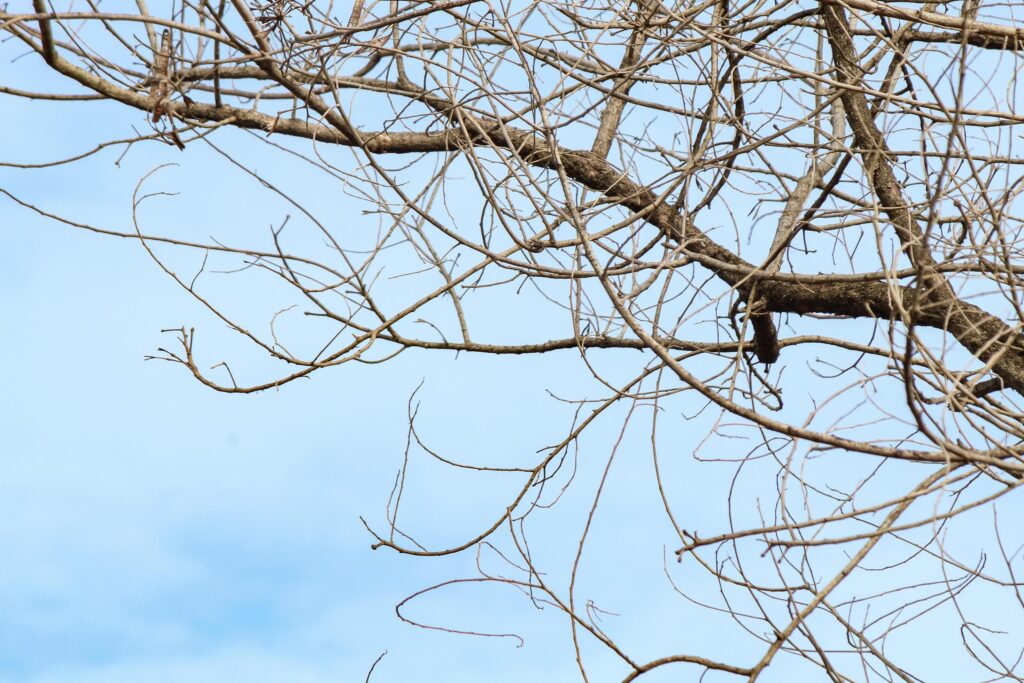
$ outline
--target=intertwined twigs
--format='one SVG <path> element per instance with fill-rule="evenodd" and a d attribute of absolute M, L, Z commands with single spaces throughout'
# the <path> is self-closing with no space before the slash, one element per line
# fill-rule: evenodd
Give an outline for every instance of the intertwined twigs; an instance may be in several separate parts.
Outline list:
<path fill-rule="evenodd" d="M 191 329 L 160 354 L 221 392 L 258 392 L 351 361 L 383 362 L 406 350 L 518 356 L 553 353 L 591 373 L 602 395 L 569 400 L 576 417 L 558 441 L 509 465 L 457 461 L 421 437 L 411 405 L 408 452 L 508 481 L 506 498 L 477 513 L 479 532 L 438 548 L 419 543 L 405 515 L 405 468 L 397 479 L 375 546 L 424 557 L 471 551 L 499 560 L 471 580 L 507 584 L 567 614 L 581 675 L 605 677 L 588 665 L 588 642 L 610 652 L 628 681 L 673 664 L 756 680 L 785 659 L 813 666 L 822 680 L 919 680 L 929 665 L 907 633 L 952 636 L 963 648 L 939 648 L 963 672 L 975 665 L 994 678 L 1020 680 L 1020 586 L 1021 555 L 1016 525 L 994 514 L 1015 504 L 1024 466 L 1021 252 L 1018 61 L 1024 26 L 1011 5 L 993 3 L 761 2 L 358 2 L 342 9 L 322 2 L 183 2 L 166 13 L 107 14 L 90 5 L 58 11 L 37 0 L 33 12 L 0 14 L 0 26 L 70 83 L 169 126 L 172 141 L 208 148 L 290 206 L 321 244 L 293 254 L 288 231 L 275 227 L 269 248 L 244 247 L 233 230 L 207 244 L 147 232 L 143 218 L 152 177 L 137 188 L 132 230 L 96 229 L 139 239 L 168 274 L 243 337 L 289 370 L 246 385 L 226 363 L 206 371 Z M 660 504 L 683 564 L 665 570 L 686 603 L 731 618 L 736 653 L 692 651 L 683 631 L 676 650 L 654 657 L 633 651 L 582 589 L 608 497 L 636 430 L 644 431 L 655 478 L 647 496 Z M 289 309 L 270 311 L 266 335 L 235 318 L 230 301 L 214 301 L 170 263 L 169 246 L 237 259 L 283 283 L 307 315 L 330 325 L 315 337 L 289 333 Z M 227 129 L 242 129 L 344 189 L 344 218 L 326 218 L 240 160 Z M 571 565 L 550 566 L 528 530 L 555 505 L 579 505 L 585 514 Z M 619 441 L 587 441 L 598 425 L 621 418 Z M 4 94 L 67 102 L 83 99 L 4 87 Z M 695 529 L 695 509 L 718 512 L 716 527 Z M 1014 619 L 976 607 L 997 594 Z M 100 146 L 166 139 L 162 129 Z M 349 219 L 366 210 L 377 223 Z"/>

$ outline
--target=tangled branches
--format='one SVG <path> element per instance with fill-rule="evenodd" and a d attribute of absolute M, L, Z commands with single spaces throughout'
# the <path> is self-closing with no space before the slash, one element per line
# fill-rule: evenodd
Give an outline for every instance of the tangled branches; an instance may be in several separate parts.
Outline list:
<path fill-rule="evenodd" d="M 422 439 L 410 408 L 410 449 L 459 470 L 507 482 L 505 499 L 472 512 L 480 532 L 432 548 L 398 519 L 407 477 L 401 473 L 382 528 L 369 524 L 378 547 L 421 557 L 477 552 L 481 575 L 464 581 L 505 583 L 566 615 L 583 678 L 613 670 L 628 681 L 672 667 L 755 681 L 784 666 L 812 666 L 822 680 L 924 680 L 934 657 L 999 680 L 1021 680 L 1021 536 L 995 514 L 1018 503 L 1024 465 L 1021 217 L 1019 56 L 1024 26 L 1010 3 L 888 3 L 864 0 L 808 2 L 488 1 L 356 2 L 342 12 L 330 2 L 178 0 L 167 14 L 102 12 L 92 3 L 62 11 L 36 0 L 32 12 L 0 14 L 1 28 L 77 89 L 73 94 L 0 90 L 70 108 L 100 98 L 153 129 L 63 161 L 4 164 L 26 167 L 79 161 L 108 147 L 160 142 L 215 154 L 292 209 L 293 223 L 273 229 L 263 247 L 244 243 L 238 225 L 206 243 L 143 225 L 153 176 L 136 188 L 132 229 L 90 227 L 5 191 L 12 200 L 73 225 L 139 240 L 171 278 L 285 371 L 247 382 L 227 365 L 206 371 L 193 330 L 179 330 L 177 345 L 158 354 L 217 391 L 250 394 L 353 362 L 385 363 L 399 354 L 551 355 L 590 374 L 600 395 L 566 399 L 575 417 L 557 441 L 509 466 L 456 460 Z M 674 650 L 648 657 L 632 636 L 606 626 L 588 595 L 586 546 L 613 507 L 604 492 L 625 475 L 611 465 L 621 451 L 646 451 L 654 468 L 645 499 L 656 501 L 679 560 L 663 577 L 689 609 L 715 621 L 735 647 L 691 652 L 692 633 L 679 632 Z M 302 323 L 278 309 L 264 335 L 174 265 L 172 254 L 198 252 L 270 277 L 306 315 Z M 243 160 L 244 149 L 262 146 L 333 189 L 313 202 L 296 187 L 281 186 Z M 529 544 L 530 527 L 574 504 L 585 510 L 583 527 L 568 525 L 576 555 L 558 565 L 558 550 Z M 619 442 L 588 440 L 595 425 L 622 419 Z M 595 644 L 620 667 L 592 669 L 587 654 Z M 922 656 L 921 637 L 955 645 Z"/>

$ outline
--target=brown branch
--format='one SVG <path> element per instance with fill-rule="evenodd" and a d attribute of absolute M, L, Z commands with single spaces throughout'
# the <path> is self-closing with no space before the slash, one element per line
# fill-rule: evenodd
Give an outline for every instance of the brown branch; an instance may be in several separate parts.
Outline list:
<path fill-rule="evenodd" d="M 263 130 L 340 145 L 358 146 L 373 154 L 456 151 L 468 145 L 486 145 L 515 151 L 524 162 L 535 167 L 556 170 L 560 165 L 570 178 L 633 211 L 682 245 L 684 253 L 701 263 L 745 297 L 758 281 L 759 269 L 711 239 L 645 187 L 590 151 L 552 150 L 537 135 L 467 116 L 463 127 L 432 133 L 357 132 L 359 141 L 335 127 L 270 116 L 257 111 L 192 103 L 171 102 L 167 104 L 169 114 L 188 120 L 229 123 L 237 127 Z M 774 281 L 757 292 L 771 311 L 895 319 L 905 312 L 912 323 L 950 332 L 969 350 L 990 365 L 1009 387 L 1024 395 L 1024 345 L 1019 342 L 1017 332 L 995 316 L 953 297 L 929 294 L 930 300 L 919 304 L 903 289 L 881 283 L 798 284 Z M 919 265 L 935 266 L 885 157 L 885 146 L 867 111 L 862 91 L 852 88 L 843 94 L 849 123 L 871 162 L 874 184 L 887 213 Z M 149 110 L 150 98 L 114 85 L 57 57 L 53 67 L 90 89 L 139 109 Z M 830 7 L 826 14 L 831 33 L 841 46 L 850 42 L 841 20 Z M 846 78 L 852 78 L 851 65 L 840 56 Z M 926 292 L 946 289 L 944 282 Z"/>
<path fill-rule="evenodd" d="M 56 53 L 49 18 L 44 16 L 38 19 L 39 26 L 42 45 L 41 53 L 45 61 L 52 67 L 56 60 Z M 48 13 L 45 0 L 33 0 L 33 7 L 36 13 L 40 15 L 44 15 Z"/>
<path fill-rule="evenodd" d="M 842 12 L 842 8 L 859 9 L 881 17 L 886 17 L 903 20 L 914 23 L 923 23 L 942 28 L 954 29 L 968 36 L 976 36 L 994 45 L 1002 45 L 1002 49 L 1017 50 L 1024 42 L 1024 29 L 1008 26 L 977 21 L 970 17 L 959 17 L 923 10 L 914 10 L 888 3 L 877 2 L 873 0 L 823 0 L 822 4 L 831 6 Z"/>

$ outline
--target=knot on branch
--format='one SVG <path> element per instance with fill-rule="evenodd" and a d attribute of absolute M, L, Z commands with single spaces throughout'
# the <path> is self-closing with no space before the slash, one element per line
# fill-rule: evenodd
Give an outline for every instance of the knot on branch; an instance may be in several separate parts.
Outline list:
<path fill-rule="evenodd" d="M 770 312 L 751 314 L 750 320 L 753 329 L 754 351 L 759 361 L 766 364 L 771 364 L 778 360 L 780 352 L 777 329 L 774 323 Z"/>

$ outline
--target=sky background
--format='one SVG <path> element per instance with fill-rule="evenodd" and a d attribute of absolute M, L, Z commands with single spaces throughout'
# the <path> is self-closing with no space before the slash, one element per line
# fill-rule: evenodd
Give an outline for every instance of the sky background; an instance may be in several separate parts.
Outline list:
<path fill-rule="evenodd" d="M 203 388 L 179 368 L 142 358 L 168 341 L 159 329 L 212 320 L 156 268 L 137 244 L 77 233 L 3 204 L 2 246 L 12 265 L 0 274 L 6 332 L 0 341 L 5 387 L 0 422 L 3 458 L 0 485 L 0 680 L 222 680 L 230 674 L 248 680 L 354 680 L 384 649 L 390 652 L 378 671 L 384 680 L 399 680 L 427 665 L 451 673 L 449 680 L 476 680 L 488 667 L 489 649 L 514 650 L 514 644 L 481 642 L 427 633 L 399 623 L 391 608 L 407 594 L 449 574 L 453 563 L 406 562 L 386 551 L 370 552 L 371 538 L 357 518 L 362 514 L 378 522 L 404 449 L 406 400 L 423 378 L 422 358 L 409 357 L 385 366 L 349 366 L 344 373 L 248 397 L 219 394 Z M 66 188 L 60 206 L 73 214 L 77 204 L 107 201 L 102 182 L 80 192 Z M 466 391 L 467 376 L 423 387 L 427 402 L 442 402 L 447 391 Z M 564 660 L 542 642 L 531 642 L 532 655 Z"/>
<path fill-rule="evenodd" d="M 241 397 L 205 389 L 180 367 L 143 358 L 174 340 L 160 330 L 195 325 L 205 365 L 240 357 L 237 371 L 255 377 L 268 368 L 155 265 L 139 244 L 62 227 L 0 196 L 0 358 L 0 682 L 261 681 L 361 681 L 378 655 L 387 650 L 373 681 L 577 681 L 566 618 L 551 609 L 540 611 L 505 587 L 452 588 L 409 606 L 409 616 L 452 627 L 527 636 L 522 646 L 513 638 L 469 638 L 415 628 L 398 620 L 393 607 L 408 595 L 442 580 L 476 575 L 473 555 L 425 561 L 376 550 L 359 517 L 383 529 L 384 509 L 405 450 L 408 400 L 417 387 L 424 435 L 445 453 L 518 464 L 563 436 L 573 409 L 548 395 L 578 397 L 592 394 L 595 385 L 574 351 L 524 359 L 407 353 L 384 365 L 347 365 L 276 390 Z M 211 149 L 196 143 L 183 153 L 165 145 L 136 146 L 116 165 L 121 150 L 108 150 L 82 163 L 42 172 L 0 168 L 0 188 L 59 213 L 112 229 L 131 230 L 131 193 L 141 175 L 166 162 L 153 187 L 181 193 L 146 204 L 145 225 L 199 238 L 237 235 L 258 243 L 288 213 Z M 678 543 L 653 493 L 645 426 L 627 434 L 605 507 L 616 515 L 599 519 L 602 533 L 590 548 L 588 578 L 610 609 L 631 607 L 607 621 L 633 650 L 654 657 L 683 650 L 736 661 L 749 645 L 728 640 L 727 623 L 673 595 L 661 561 Z M 95 103 L 73 108 L 0 96 L 2 161 L 36 161 L 58 158 L 145 127 L 144 114 Z M 510 489 L 503 483 L 461 478 L 415 457 L 408 509 L 421 538 L 441 545 L 480 530 L 480 514 Z M 686 458 L 667 463 L 687 528 L 721 531 L 720 507 L 701 500 L 730 480 L 734 468 L 688 480 Z M 266 324 L 265 309 L 281 293 L 246 274 L 203 280 L 238 312 Z M 571 559 L 586 513 L 586 498 L 568 499 L 532 537 Z M 5 85 L 65 91 L 38 63 L 8 44 L 0 53 Z M 358 220 L 358 207 L 301 178 L 295 188 L 309 205 L 343 226 Z M 606 458 L 624 416 L 614 411 L 582 442 L 582 456 Z M 227 133 L 253 164 L 288 180 L 297 172 L 278 156 L 265 156 L 241 134 Z M 601 680 L 619 680 L 625 670 L 599 650 L 585 650 Z M 638 364 L 631 352 L 604 354 L 602 371 L 623 377 Z M 664 428 L 689 448 L 703 435 L 700 426 L 679 419 Z M 644 680 L 697 680 L 698 670 L 676 667 Z M 910 654 L 956 641 L 955 631 L 926 643 L 901 643 Z M 483 316 L 530 319 L 515 298 L 506 307 Z M 763 681 L 790 680 L 797 670 L 780 663 Z M 580 473 L 579 489 L 587 490 L 601 473 L 600 467 Z M 694 579 L 688 588 L 713 593 L 717 586 Z M 176 262 L 184 269 L 199 266 L 194 253 Z M 812 377 L 795 366 L 793 386 Z"/>
<path fill-rule="evenodd" d="M 412 563 L 388 551 L 370 551 L 371 538 L 359 516 L 379 524 L 405 446 L 406 401 L 430 369 L 442 379 L 425 385 L 419 394 L 429 403 L 444 406 L 448 393 L 476 392 L 474 363 L 406 356 L 384 366 L 349 365 L 340 373 L 253 396 L 228 396 L 205 389 L 177 367 L 143 358 L 174 339 L 160 329 L 194 324 L 212 345 L 231 335 L 154 265 L 139 244 L 77 232 L 40 218 L 5 198 L 0 201 L 0 248 L 8 256 L 0 274 L 2 384 L 0 433 L 0 681 L 337 681 L 362 680 L 379 653 L 388 651 L 373 680 L 411 680 L 430 672 L 445 680 L 521 680 L 532 672 L 555 676 L 574 667 L 561 639 L 534 638 L 521 649 L 510 639 L 469 639 L 415 629 L 397 620 L 393 607 L 406 596 L 433 583 L 471 572 L 472 558 Z M 135 148 L 118 168 L 118 150 L 58 171 L 19 171 L 0 167 L 0 187 L 66 215 L 91 218 L 106 226 L 130 230 L 131 192 L 141 173 L 184 156 L 162 145 Z M 74 118 L 58 107 L 0 97 L 1 143 L 6 161 L 53 159 L 145 125 L 142 116 L 95 104 L 76 108 Z M 224 173 L 205 195 L 189 197 L 190 215 L 226 216 L 228 233 L 253 219 L 265 233 L 264 214 L 251 205 L 252 181 Z M 54 83 L 32 56 L 10 62 L 20 52 L 8 44 L 2 56 L 8 85 L 43 88 Z M 470 441 L 504 422 L 481 401 L 462 401 L 460 431 Z M 545 368 L 524 369 L 503 386 L 511 400 L 543 397 L 543 385 L 529 385 Z M 455 590 L 443 608 L 453 614 L 481 612 L 478 594 Z M 441 532 L 457 512 L 440 490 L 435 515 L 425 521 Z M 513 656 L 514 667 L 495 671 L 495 656 Z M 246 298 L 273 294 L 247 288 Z M 426 604 L 436 617 L 438 600 Z"/>
<path fill-rule="evenodd" d="M 393 607 L 408 595 L 445 579 L 476 575 L 473 556 L 423 561 L 369 549 L 373 540 L 359 517 L 383 528 L 384 508 L 405 452 L 408 400 L 418 386 L 425 435 L 461 452 L 492 450 L 483 456 L 531 458 L 538 447 L 563 437 L 570 409 L 553 404 L 546 391 L 578 392 L 587 373 L 565 356 L 493 359 L 408 353 L 385 365 L 351 365 L 275 391 L 246 396 L 224 395 L 204 388 L 180 367 L 144 358 L 175 338 L 159 330 L 195 325 L 204 351 L 215 354 L 234 337 L 158 268 L 138 243 L 81 232 L 39 217 L 6 198 L 0 199 L 0 248 L 9 258 L 0 272 L 3 374 L 0 448 L 0 681 L 277 681 L 362 681 L 377 656 L 386 651 L 373 680 L 574 680 L 578 675 L 564 619 L 500 588 L 454 589 L 425 598 L 408 609 L 414 619 L 483 631 L 530 633 L 522 647 L 512 638 L 469 638 L 419 629 L 399 622 Z M 113 229 L 130 230 L 132 191 L 141 175 L 164 163 L 183 163 L 160 172 L 181 196 L 148 217 L 200 238 L 228 234 L 267 240 L 269 222 L 280 222 L 285 210 L 253 201 L 254 183 L 201 144 L 182 154 L 164 144 L 135 147 L 116 165 L 122 149 L 106 151 L 82 163 L 39 172 L 0 168 L 0 188 L 55 212 Z M 38 161 L 58 158 L 146 126 L 143 115 L 92 102 L 71 109 L 4 96 L 0 101 L 4 161 Z M 466 507 L 490 502 L 495 491 L 477 483 L 455 482 L 421 461 L 407 497 L 424 515 L 414 521 L 426 540 L 449 541 L 478 530 L 480 517 L 466 517 Z M 276 296 L 274 289 L 240 276 L 221 288 L 235 311 Z M 27 88 L 65 88 L 27 55 L 4 83 Z M 260 356 L 236 345 L 231 348 L 259 369 Z M 659 574 L 663 542 L 657 541 L 655 570 Z M 345 223 L 351 205 L 331 217 Z M 4 64 L 21 53 L 6 46 Z"/>

